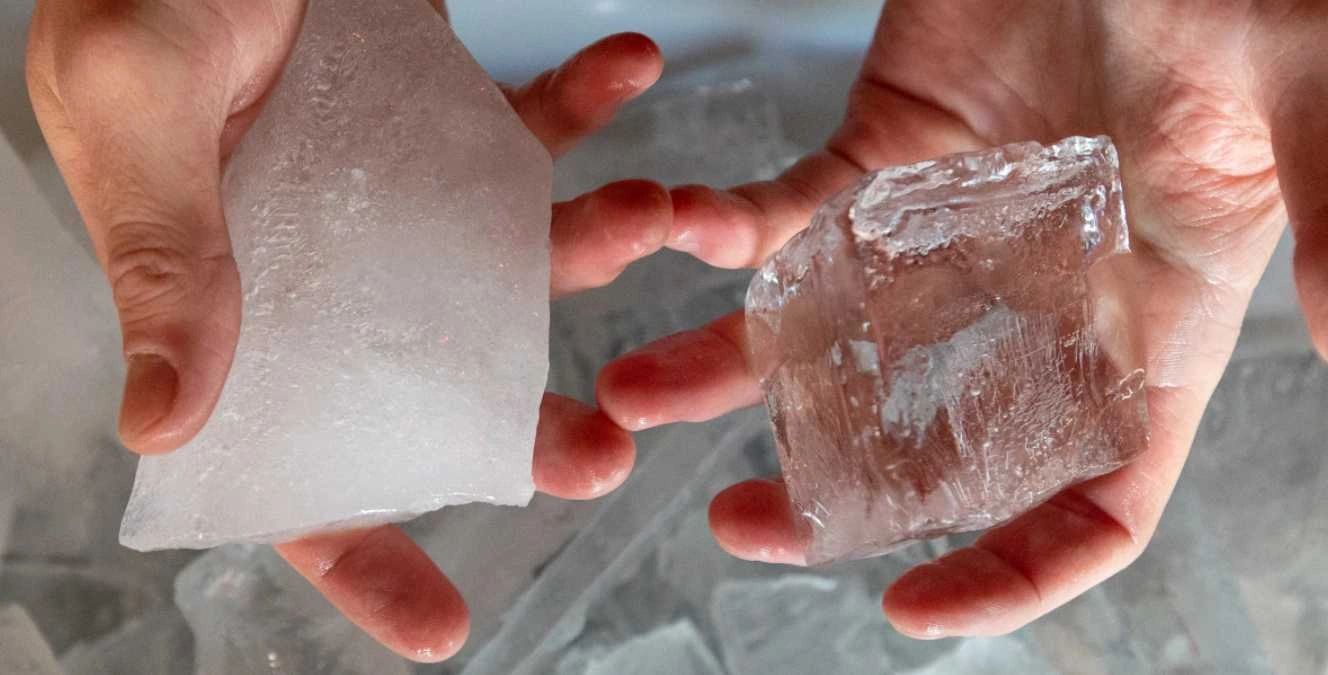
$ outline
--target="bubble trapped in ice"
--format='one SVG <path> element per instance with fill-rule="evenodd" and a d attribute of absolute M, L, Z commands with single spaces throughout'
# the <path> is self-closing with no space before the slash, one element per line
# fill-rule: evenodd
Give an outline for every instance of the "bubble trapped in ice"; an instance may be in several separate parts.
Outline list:
<path fill-rule="evenodd" d="M 998 524 L 1036 505 L 1067 486 L 1118 468 L 1144 450 L 1147 440 L 1142 358 L 1132 320 L 1129 241 L 1116 153 L 1109 139 L 1073 137 L 1050 146 L 1024 143 L 879 171 L 824 205 L 807 228 L 764 264 L 748 290 L 749 360 L 762 381 L 790 494 L 810 533 L 809 563 L 878 555 L 908 541 Z"/>

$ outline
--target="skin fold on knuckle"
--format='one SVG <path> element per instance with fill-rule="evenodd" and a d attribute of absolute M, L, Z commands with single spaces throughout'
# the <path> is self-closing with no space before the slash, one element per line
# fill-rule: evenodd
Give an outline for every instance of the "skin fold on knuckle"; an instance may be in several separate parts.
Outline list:
<path fill-rule="evenodd" d="M 126 326 L 149 322 L 188 309 L 191 299 L 197 297 L 201 281 L 209 276 L 208 271 L 216 262 L 191 250 L 180 234 L 173 233 L 169 227 L 148 223 L 125 223 L 109 228 L 107 240 L 107 275 L 110 282 L 114 301 Z"/>

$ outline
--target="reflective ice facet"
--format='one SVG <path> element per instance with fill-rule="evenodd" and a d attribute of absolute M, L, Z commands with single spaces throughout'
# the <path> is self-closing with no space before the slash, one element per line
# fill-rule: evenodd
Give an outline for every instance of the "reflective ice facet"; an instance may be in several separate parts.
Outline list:
<path fill-rule="evenodd" d="M 122 541 L 133 548 L 206 547 L 233 540 L 280 540 L 323 529 L 401 520 L 451 504 L 478 502 L 524 505 L 533 494 L 531 459 L 538 407 L 547 372 L 551 159 L 434 9 L 425 0 L 316 0 L 310 4 L 293 55 L 259 118 L 234 154 L 224 180 L 225 209 L 243 286 L 244 319 L 235 360 L 215 413 L 197 439 L 173 455 L 143 460 L 122 528 Z"/>
<path fill-rule="evenodd" d="M 1142 452 L 1147 443 L 1142 361 L 1130 310 L 1129 241 L 1116 153 L 1109 139 L 1073 137 L 1047 147 L 1025 143 L 879 171 L 825 204 L 809 226 L 762 266 L 748 290 L 749 358 L 764 387 L 789 491 L 811 534 L 811 563 L 875 555 L 912 540 L 996 525 L 1042 502 L 1070 484 L 1111 471 Z"/>

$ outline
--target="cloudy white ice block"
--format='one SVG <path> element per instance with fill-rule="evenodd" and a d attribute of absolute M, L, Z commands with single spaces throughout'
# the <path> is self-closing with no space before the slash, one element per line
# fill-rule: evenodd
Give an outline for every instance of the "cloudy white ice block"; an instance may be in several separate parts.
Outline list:
<path fill-rule="evenodd" d="M 538 407 L 547 372 L 551 160 L 439 15 L 423 0 L 313 0 L 285 73 L 233 157 L 224 180 L 225 207 L 244 292 L 244 318 L 235 361 L 215 413 L 197 438 L 173 455 L 142 460 L 120 538 L 132 548 L 205 547 L 233 540 L 280 540 L 323 529 L 404 519 L 451 504 L 474 502 L 525 505 L 533 493 L 531 462 Z"/>
<path fill-rule="evenodd" d="M 1128 230 L 1116 151 L 1109 139 L 1073 137 L 1049 146 L 1023 143 L 878 171 L 822 206 L 808 228 L 768 260 L 753 279 L 747 298 L 748 356 L 762 383 L 776 433 L 784 478 L 811 540 L 807 559 L 813 564 L 880 554 L 909 541 L 996 525 L 1032 508 L 1071 484 L 1114 470 L 1140 454 L 1147 446 L 1146 402 Z"/>
<path fill-rule="evenodd" d="M 0 673 L 7 675 L 62 675 L 62 671 L 56 661 L 51 649 L 30 617 L 20 606 L 14 605 L 0 606 Z"/>
<path fill-rule="evenodd" d="M 9 546 L 29 555 L 85 556 L 107 505 L 89 497 L 87 484 L 99 477 L 95 464 L 114 451 L 113 428 L 121 383 L 120 339 L 109 290 L 96 264 L 62 228 L 11 145 L 0 135 L 0 384 L 0 474 L 0 491 L 7 491 L 16 502 Z"/>
<path fill-rule="evenodd" d="M 197 674 L 204 675 L 227 673 L 320 673 L 330 675 L 408 675 L 409 665 L 349 622 L 270 548 L 241 544 L 221 547 L 200 556 L 176 577 L 175 601 L 194 633 Z"/>

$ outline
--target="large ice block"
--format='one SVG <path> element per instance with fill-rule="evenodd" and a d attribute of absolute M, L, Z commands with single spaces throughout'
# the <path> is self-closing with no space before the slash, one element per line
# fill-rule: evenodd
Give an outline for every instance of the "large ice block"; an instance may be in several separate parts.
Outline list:
<path fill-rule="evenodd" d="M 547 368 L 551 160 L 439 15 L 423 0 L 313 0 L 284 76 L 231 160 L 224 182 L 225 207 L 244 290 L 244 321 L 235 360 L 215 413 L 198 438 L 173 455 L 143 460 L 122 527 L 122 541 L 133 548 L 206 547 L 233 540 L 280 540 L 327 528 L 400 520 L 452 504 L 479 502 L 523 505 L 532 497 L 531 458 L 538 408 Z"/>
<path fill-rule="evenodd" d="M 38 629 L 26 612 L 18 605 L 0 606 L 0 672 L 9 675 L 60 675 L 64 672 L 59 667 L 51 650 Z"/>
<path fill-rule="evenodd" d="M 809 563 L 877 555 L 910 540 L 996 525 L 1038 504 L 1067 486 L 1120 467 L 1147 447 L 1143 362 L 1132 320 L 1127 229 L 1116 152 L 1109 139 L 1073 137 L 1047 147 L 1025 143 L 880 171 L 823 205 L 810 226 L 764 264 L 748 290 L 749 359 L 764 388 L 790 493 L 810 532 Z"/>

